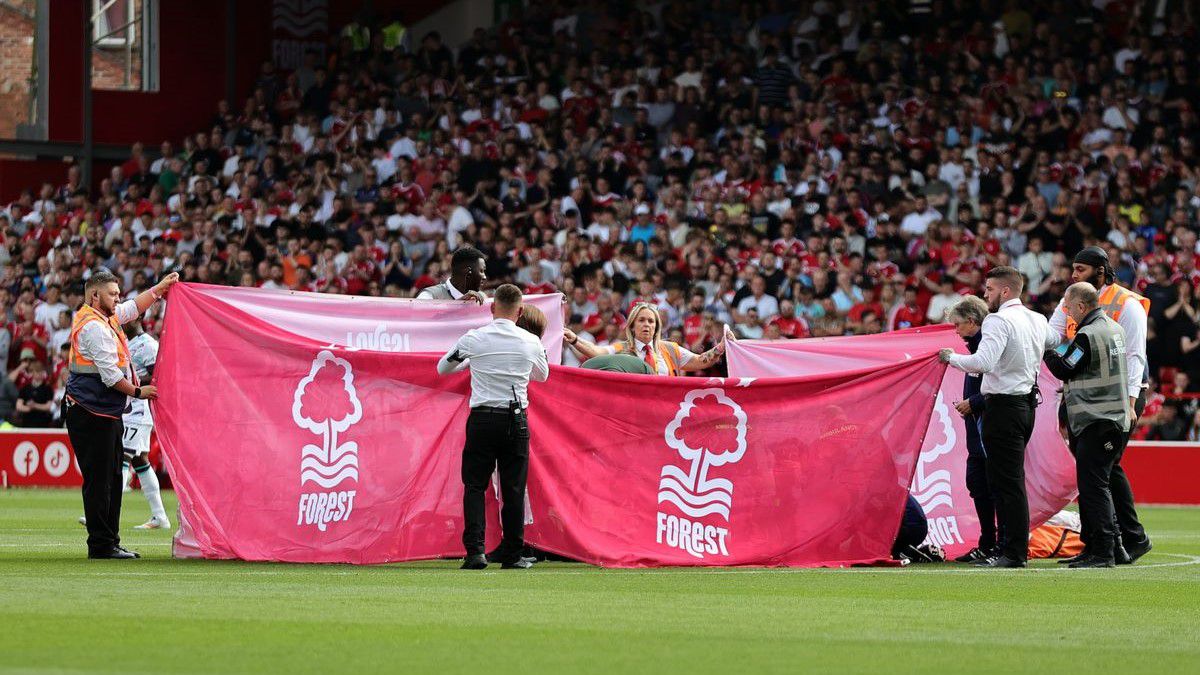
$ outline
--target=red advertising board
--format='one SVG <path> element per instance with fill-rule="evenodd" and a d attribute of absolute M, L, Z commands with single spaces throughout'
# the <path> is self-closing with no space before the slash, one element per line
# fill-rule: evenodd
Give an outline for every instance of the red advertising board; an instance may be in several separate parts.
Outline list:
<path fill-rule="evenodd" d="M 79 487 L 82 483 L 82 477 L 65 429 L 22 429 L 18 430 L 0 430 L 0 485 L 7 487 L 32 486 L 55 487 Z"/>
<path fill-rule="evenodd" d="M 1129 476 L 1139 504 L 1200 504 L 1200 483 L 1194 478 L 1200 475 L 1200 443 L 1134 441 L 1126 451 L 1122 463 Z M 0 487 L 79 487 L 83 481 L 66 432 L 62 429 L 23 429 L 19 430 L 0 430 Z"/>
<path fill-rule="evenodd" d="M 1200 473 L 1200 443 L 1139 441 L 1131 443 L 1124 455 L 1121 463 L 1128 476 L 1138 502 L 1149 504 L 1181 504 L 1200 505 L 1200 481 L 1196 480 Z"/>

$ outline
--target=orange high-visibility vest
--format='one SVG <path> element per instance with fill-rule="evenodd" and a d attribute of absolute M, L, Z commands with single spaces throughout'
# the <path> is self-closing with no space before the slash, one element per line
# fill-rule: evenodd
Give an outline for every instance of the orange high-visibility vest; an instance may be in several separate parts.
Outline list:
<path fill-rule="evenodd" d="M 666 364 L 667 376 L 678 376 L 680 372 L 678 365 L 681 357 L 680 346 L 673 342 L 658 340 L 654 352 L 655 358 Z M 618 342 L 614 347 L 614 353 L 630 352 L 634 351 L 633 347 L 624 342 Z M 662 374 L 655 368 L 655 374 Z"/>
<path fill-rule="evenodd" d="M 105 317 L 93 308 L 85 305 L 76 312 L 70 335 L 70 352 L 68 360 L 69 375 L 66 390 L 67 399 L 93 414 L 119 419 L 129 399 L 126 395 L 104 384 L 94 361 L 83 355 L 79 348 L 79 339 L 82 329 L 88 324 L 94 322 L 103 323 L 114 335 L 117 347 L 117 364 L 119 368 L 130 373 L 133 384 L 137 386 L 136 374 L 130 366 L 131 361 L 128 343 L 116 317 Z"/>
<path fill-rule="evenodd" d="M 93 361 L 84 356 L 78 348 L 78 340 L 83 327 L 90 322 L 96 321 L 106 324 L 110 329 L 116 339 L 117 347 L 118 367 L 123 369 L 129 366 L 131 359 L 127 340 L 115 315 L 106 318 L 89 305 L 83 305 L 75 314 L 70 335 L 69 373 L 78 374 L 100 374 Z"/>
<path fill-rule="evenodd" d="M 1112 319 L 1118 322 L 1126 300 L 1131 297 L 1140 302 L 1148 315 L 1151 302 L 1146 298 L 1130 290 L 1113 283 L 1107 286 L 1099 295 L 1099 307 Z M 1075 336 L 1077 329 L 1077 322 L 1068 315 L 1066 335 L 1068 340 L 1072 340 Z"/>

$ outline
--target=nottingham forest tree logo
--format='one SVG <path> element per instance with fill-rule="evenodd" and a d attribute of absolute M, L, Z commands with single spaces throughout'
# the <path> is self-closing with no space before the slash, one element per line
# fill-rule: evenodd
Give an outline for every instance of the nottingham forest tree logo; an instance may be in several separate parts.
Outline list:
<path fill-rule="evenodd" d="M 330 351 L 321 351 L 314 360 L 307 376 L 300 381 L 294 392 L 292 410 L 293 421 L 300 427 L 320 437 L 320 444 L 305 444 L 301 450 L 300 476 L 301 488 L 310 483 L 327 491 L 347 481 L 360 482 L 357 442 L 342 442 L 340 437 L 362 418 L 362 407 L 355 390 L 352 366 L 346 360 L 336 357 Z M 348 520 L 352 511 L 356 490 L 301 493 L 297 525 L 316 525 L 320 531 L 325 531 L 328 523 Z"/>
<path fill-rule="evenodd" d="M 659 512 L 657 516 L 657 541 L 681 549 L 698 559 L 707 554 L 729 555 L 727 544 L 729 528 L 711 524 L 714 515 L 728 524 L 735 485 L 729 479 L 709 477 L 710 468 L 739 462 L 746 451 L 747 417 L 745 411 L 720 388 L 691 390 L 684 398 L 673 420 L 665 429 L 665 442 L 690 464 L 685 468 L 670 463 L 662 468 L 658 496 L 658 504 L 670 503 L 686 517 Z"/>

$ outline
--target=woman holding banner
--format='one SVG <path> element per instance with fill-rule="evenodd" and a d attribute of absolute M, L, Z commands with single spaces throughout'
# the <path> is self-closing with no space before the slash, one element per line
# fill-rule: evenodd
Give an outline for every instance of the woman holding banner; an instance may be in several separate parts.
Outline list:
<path fill-rule="evenodd" d="M 602 346 L 580 340 L 572 330 L 564 329 L 564 342 L 584 361 L 601 354 L 631 354 L 644 361 L 655 374 L 663 376 L 677 376 L 685 372 L 702 370 L 711 367 L 720 357 L 724 350 L 724 342 L 701 354 L 697 354 L 676 343 L 662 339 L 662 322 L 658 310 L 649 303 L 640 302 L 635 304 L 626 323 L 623 340 L 612 345 Z"/>

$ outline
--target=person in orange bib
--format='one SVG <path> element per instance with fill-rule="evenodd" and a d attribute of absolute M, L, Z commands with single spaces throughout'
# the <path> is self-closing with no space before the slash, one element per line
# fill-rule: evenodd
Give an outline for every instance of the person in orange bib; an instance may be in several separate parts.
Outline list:
<path fill-rule="evenodd" d="M 564 328 L 564 340 L 583 361 L 602 354 L 630 354 L 644 361 L 653 373 L 664 376 L 678 376 L 685 372 L 701 370 L 711 367 L 720 357 L 724 350 L 724 342 L 702 354 L 696 354 L 676 343 L 662 339 L 662 323 L 659 311 L 651 304 L 638 302 L 634 305 L 626 322 L 624 340 L 611 345 L 601 346 L 582 340 L 571 330 Z"/>
<path fill-rule="evenodd" d="M 1127 444 L 1135 422 L 1145 409 L 1148 381 L 1147 348 L 1147 325 L 1150 300 L 1117 284 L 1107 253 L 1101 247 L 1091 246 L 1080 251 L 1074 258 L 1071 273 L 1072 283 L 1087 282 L 1099 290 L 1099 307 L 1124 330 L 1127 359 L 1127 391 L 1132 418 L 1125 440 Z M 1131 564 L 1151 550 L 1152 544 L 1137 516 L 1132 488 L 1118 457 L 1113 465 L 1109 481 L 1117 524 L 1118 537 L 1115 550 L 1116 564 Z M 1078 326 L 1066 310 L 1061 300 L 1050 320 L 1050 326 L 1065 344 L 1074 339 Z M 1085 527 L 1080 536 L 1086 545 L 1090 534 Z M 1087 555 L 1086 549 L 1082 555 L 1063 561 L 1071 563 Z M 1065 421 L 1065 407 L 1060 407 L 1060 422 Z"/>
<path fill-rule="evenodd" d="M 69 371 L 63 413 L 69 437 L 83 477 L 82 493 L 88 538 L 88 558 L 131 559 L 141 556 L 120 546 L 119 525 L 122 493 L 123 425 L 122 417 L 129 396 L 152 401 L 158 394 L 153 385 L 140 385 L 133 369 L 128 344 L 121 325 L 136 319 L 165 294 L 179 278 L 175 273 L 166 276 L 158 285 L 121 304 L 118 277 L 107 271 L 92 273 L 85 285 L 83 305 L 76 311 L 70 335 Z"/>

